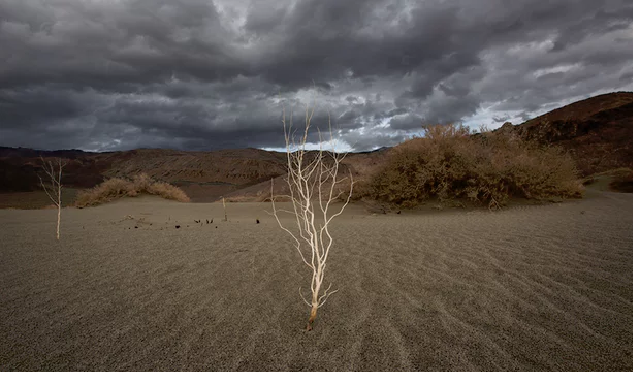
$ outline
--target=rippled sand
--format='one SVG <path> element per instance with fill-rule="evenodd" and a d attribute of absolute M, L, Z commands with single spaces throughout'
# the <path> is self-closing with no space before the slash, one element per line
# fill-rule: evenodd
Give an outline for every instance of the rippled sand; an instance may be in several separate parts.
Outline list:
<path fill-rule="evenodd" d="M 633 369 L 633 194 L 602 193 L 586 200 L 543 206 L 520 207 L 498 213 L 478 212 L 445 212 L 374 216 L 353 205 L 332 230 L 336 239 L 326 276 L 339 290 L 320 311 L 313 332 L 304 332 L 309 310 L 299 297 L 298 286 L 309 287 L 309 272 L 273 219 L 264 212 L 266 204 L 228 204 L 229 221 L 224 223 L 221 204 L 179 204 L 145 197 L 82 210 L 65 210 L 61 243 L 54 241 L 54 211 L 0 211 L 0 370 L 101 370 L 105 371 L 296 370 L 380 371 L 395 370 L 582 370 L 611 371 Z"/>

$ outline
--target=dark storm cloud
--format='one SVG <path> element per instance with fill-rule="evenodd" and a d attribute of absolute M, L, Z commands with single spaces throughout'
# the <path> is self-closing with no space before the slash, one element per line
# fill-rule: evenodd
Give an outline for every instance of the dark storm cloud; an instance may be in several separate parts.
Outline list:
<path fill-rule="evenodd" d="M 607 33 L 620 30 L 625 30 L 630 27 L 630 22 L 633 17 L 633 7 L 629 1 L 627 6 L 620 8 L 608 10 L 599 10 L 591 16 L 581 19 L 574 23 L 564 26 L 559 35 L 554 41 L 555 45 L 552 51 L 556 52 L 561 51 L 573 44 L 577 44 L 591 35 Z"/>
<path fill-rule="evenodd" d="M 421 128 L 423 124 L 423 120 L 420 116 L 408 114 L 407 115 L 393 118 L 389 121 L 389 125 L 392 129 L 401 130 L 410 130 L 416 128 Z"/>
<path fill-rule="evenodd" d="M 351 148 L 363 151 L 396 143 L 428 123 L 460 122 L 498 126 L 504 121 L 533 117 L 560 104 L 608 91 L 633 89 L 633 1 L 624 0 L 521 0 L 501 3 L 495 0 L 347 0 L 252 1 L 244 0 L 131 0 L 109 1 L 67 0 L 0 0 L 0 145 L 43 148 L 126 149 L 140 147 L 165 147 L 197 150 L 233 147 L 279 147 L 283 145 L 282 108 L 293 109 L 295 125 L 300 125 L 306 103 L 318 105 L 313 120 L 316 129 L 328 131 L 328 120 L 334 131 Z"/>
<path fill-rule="evenodd" d="M 493 117 L 492 120 L 496 123 L 503 123 L 507 122 L 510 118 L 509 116 L 504 116 L 506 117 Z"/>

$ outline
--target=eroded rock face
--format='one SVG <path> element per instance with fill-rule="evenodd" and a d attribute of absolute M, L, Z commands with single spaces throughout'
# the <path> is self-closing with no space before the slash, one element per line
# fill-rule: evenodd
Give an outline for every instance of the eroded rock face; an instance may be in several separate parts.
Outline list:
<path fill-rule="evenodd" d="M 613 93 L 586 99 L 552 111 L 545 115 L 515 126 L 510 123 L 505 123 L 498 131 L 513 132 L 525 139 L 535 140 L 544 145 L 559 145 L 569 151 L 574 157 L 582 174 L 586 175 L 620 167 L 633 167 L 633 93 Z"/>

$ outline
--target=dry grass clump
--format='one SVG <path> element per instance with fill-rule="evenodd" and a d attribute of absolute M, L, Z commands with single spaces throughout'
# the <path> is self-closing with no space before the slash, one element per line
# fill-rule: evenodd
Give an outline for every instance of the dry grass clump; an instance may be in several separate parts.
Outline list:
<path fill-rule="evenodd" d="M 525 141 L 511 134 L 490 132 L 474 135 L 466 128 L 460 125 L 446 125 L 425 127 L 425 136 L 406 141 L 393 149 L 384 165 L 373 176 L 369 182 L 369 193 L 376 199 L 406 207 L 412 207 L 436 196 L 440 202 L 466 197 L 471 200 L 497 206 L 503 205 L 511 196 L 541 199 L 555 197 L 578 197 L 582 195 L 582 185 L 578 178 L 579 174 L 572 158 L 561 149 L 552 147 L 543 148 L 534 143 Z"/>
<path fill-rule="evenodd" d="M 131 181 L 118 178 L 110 179 L 90 190 L 80 192 L 75 199 L 75 206 L 80 207 L 92 206 L 105 203 L 112 200 L 128 196 L 133 197 L 142 194 L 148 194 L 160 196 L 166 199 L 174 200 L 182 202 L 190 202 L 189 198 L 183 190 L 177 187 L 164 182 L 153 181 L 147 174 L 143 173 L 138 175 L 134 175 Z"/>

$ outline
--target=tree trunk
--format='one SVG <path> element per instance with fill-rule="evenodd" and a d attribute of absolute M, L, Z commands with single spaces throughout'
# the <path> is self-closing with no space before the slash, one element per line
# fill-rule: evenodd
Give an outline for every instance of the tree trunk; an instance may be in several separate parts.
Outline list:
<path fill-rule="evenodd" d="M 309 321 L 307 327 L 307 331 L 311 331 L 313 329 L 312 324 L 313 324 L 317 314 L 318 304 L 314 302 L 313 302 L 310 315 Z"/>
<path fill-rule="evenodd" d="M 61 239 L 60 238 L 60 229 L 61 211 L 61 205 L 58 206 L 57 224 L 57 240 Z"/>
<path fill-rule="evenodd" d="M 61 239 L 60 238 L 60 230 L 61 210 L 61 175 L 60 178 L 60 182 L 58 186 L 58 206 L 57 225 L 57 240 Z"/>

